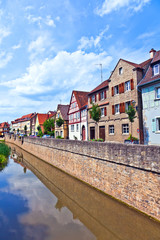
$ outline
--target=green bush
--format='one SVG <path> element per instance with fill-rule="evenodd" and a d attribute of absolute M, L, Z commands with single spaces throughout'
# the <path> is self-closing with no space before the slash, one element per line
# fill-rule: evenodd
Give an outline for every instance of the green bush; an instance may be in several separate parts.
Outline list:
<path fill-rule="evenodd" d="M 59 136 L 57 136 L 56 139 L 65 139 L 63 137 Z"/>
<path fill-rule="evenodd" d="M 140 140 L 138 138 L 134 137 L 130 134 L 130 135 L 127 139 L 127 140 L 131 140 L 131 138 L 133 142 L 134 141 Z"/>
<path fill-rule="evenodd" d="M 0 145 L 0 155 L 5 155 L 3 156 L 8 157 L 10 154 L 10 149 L 6 144 L 2 143 Z"/>
<path fill-rule="evenodd" d="M 104 140 L 100 138 L 98 139 L 91 139 L 88 141 L 94 141 L 103 142 Z"/>

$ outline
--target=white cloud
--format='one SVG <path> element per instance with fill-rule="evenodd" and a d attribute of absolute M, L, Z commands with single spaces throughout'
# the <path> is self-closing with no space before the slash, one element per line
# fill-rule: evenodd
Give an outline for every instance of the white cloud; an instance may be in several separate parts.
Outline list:
<path fill-rule="evenodd" d="M 60 17 L 58 15 L 55 19 L 56 21 L 60 21 Z"/>
<path fill-rule="evenodd" d="M 0 55 L 0 68 L 3 68 L 10 62 L 12 58 L 12 54 L 11 53 L 1 52 Z"/>
<path fill-rule="evenodd" d="M 32 41 L 29 45 L 28 50 L 30 53 L 30 59 L 31 61 L 36 59 L 38 57 L 40 61 L 39 55 L 40 57 L 40 54 L 42 54 L 46 52 L 47 48 L 51 46 L 52 44 L 52 40 L 51 40 L 49 35 L 47 33 L 46 31 L 46 33 L 38 37 L 37 38 L 36 40 Z"/>
<path fill-rule="evenodd" d="M 3 38 L 4 38 L 10 35 L 11 33 L 8 29 L 4 28 L 0 28 L 0 44 L 2 42 Z"/>
<path fill-rule="evenodd" d="M 26 6 L 24 10 L 26 11 L 34 9 L 34 7 L 32 6 Z"/>
<path fill-rule="evenodd" d="M 111 13 L 112 11 L 116 11 L 123 7 L 126 7 L 127 9 L 131 9 L 135 11 L 137 11 L 141 10 L 143 6 L 144 6 L 152 0 L 105 0 L 104 3 L 103 3 L 101 8 L 96 9 L 96 13 L 101 16 L 103 16 L 103 15 Z"/>
<path fill-rule="evenodd" d="M 57 27 L 56 26 L 53 19 L 51 19 L 51 16 L 47 16 L 46 20 L 45 21 L 46 25 L 53 27 Z"/>
<path fill-rule="evenodd" d="M 34 17 L 36 16 L 30 15 L 28 15 L 27 18 L 30 24 L 31 23 L 36 23 L 41 27 L 42 24 L 44 24 L 51 27 L 56 27 L 54 20 L 53 20 L 49 14 L 47 17 L 43 18 L 40 16 Z"/>
<path fill-rule="evenodd" d="M 109 29 L 109 25 L 107 25 L 105 29 L 102 31 L 101 31 L 99 35 L 94 38 L 92 35 L 90 38 L 84 36 L 79 40 L 80 44 L 78 47 L 78 49 L 85 49 L 90 48 L 94 46 L 95 47 L 100 46 L 100 42 L 104 36 L 104 35 Z M 111 35 L 110 36 L 111 38 Z"/>
<path fill-rule="evenodd" d="M 112 57 L 108 56 L 106 52 L 100 53 L 101 54 L 90 53 L 86 54 L 86 53 L 82 51 L 78 51 L 71 53 L 64 51 L 60 51 L 55 58 L 51 59 L 46 59 L 41 63 L 31 64 L 28 68 L 25 74 L 21 77 L 11 81 L 1 83 L 0 85 L 8 87 L 12 89 L 12 93 L 14 92 L 19 95 L 20 94 L 26 94 L 30 95 L 47 93 L 47 91 L 52 91 L 56 92 L 59 96 L 64 94 L 67 90 L 71 91 L 75 88 L 77 89 L 88 90 L 95 86 L 99 77 L 99 71 L 96 75 L 97 69 L 94 64 L 101 62 L 104 69 L 108 67 L 112 60 Z"/>
<path fill-rule="evenodd" d="M 21 44 L 20 43 L 17 45 L 12 46 L 12 49 L 15 50 L 21 48 Z"/>
<path fill-rule="evenodd" d="M 144 33 L 138 36 L 138 39 L 142 39 L 149 38 L 155 35 L 155 32 L 148 32 Z"/>

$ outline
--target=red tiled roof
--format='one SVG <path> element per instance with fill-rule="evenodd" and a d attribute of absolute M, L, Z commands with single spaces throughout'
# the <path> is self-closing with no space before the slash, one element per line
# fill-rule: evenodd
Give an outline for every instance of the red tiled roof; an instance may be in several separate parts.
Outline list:
<path fill-rule="evenodd" d="M 9 126 L 10 128 L 10 124 L 7 122 L 2 122 L 4 123 L 0 123 L 0 127 L 3 128 L 5 127 L 6 124 L 8 128 Z"/>
<path fill-rule="evenodd" d="M 89 92 L 79 91 L 74 90 L 73 93 L 75 96 L 79 109 L 83 108 L 84 107 L 88 104 L 88 96 Z"/>
<path fill-rule="evenodd" d="M 58 103 L 57 110 L 59 109 L 61 113 L 63 120 L 68 120 L 69 119 L 68 116 L 69 105 L 65 105 L 59 104 Z"/>
<path fill-rule="evenodd" d="M 151 60 L 150 65 L 144 77 L 140 82 L 138 85 L 139 86 L 141 86 L 145 84 L 149 83 L 153 81 L 160 80 L 160 74 L 159 74 L 155 76 L 153 76 L 153 74 L 152 65 L 158 61 L 160 61 L 160 51 L 157 51 L 154 56 L 152 60 L 151 58 L 152 62 Z"/>
<path fill-rule="evenodd" d="M 89 95 L 102 89 L 106 87 L 108 87 L 108 82 L 109 84 L 108 80 L 106 80 L 104 81 L 95 88 L 90 92 L 89 92 L 88 96 Z"/>
<path fill-rule="evenodd" d="M 38 113 L 37 115 L 38 119 L 40 125 L 43 125 L 44 122 L 51 117 L 50 114 L 42 114 Z"/>

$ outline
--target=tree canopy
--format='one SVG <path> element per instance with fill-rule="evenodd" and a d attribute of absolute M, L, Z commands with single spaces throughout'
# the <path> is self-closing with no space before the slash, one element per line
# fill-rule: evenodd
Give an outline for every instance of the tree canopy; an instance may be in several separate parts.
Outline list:
<path fill-rule="evenodd" d="M 44 133 L 52 132 L 54 129 L 54 125 L 55 127 L 54 123 L 54 119 L 49 118 L 49 119 L 46 120 L 43 124 L 44 129 Z"/>
<path fill-rule="evenodd" d="M 64 124 L 64 121 L 60 116 L 56 121 L 57 126 L 59 127 L 63 126 L 61 125 Z"/>
<path fill-rule="evenodd" d="M 128 115 L 129 120 L 131 123 L 134 122 L 134 118 L 135 118 L 136 111 L 133 106 L 134 105 L 130 105 L 127 111 L 126 112 Z"/>
<path fill-rule="evenodd" d="M 92 119 L 98 123 L 101 117 L 101 110 L 98 105 L 99 104 L 96 104 L 92 103 L 92 107 L 90 111 L 91 117 Z"/>

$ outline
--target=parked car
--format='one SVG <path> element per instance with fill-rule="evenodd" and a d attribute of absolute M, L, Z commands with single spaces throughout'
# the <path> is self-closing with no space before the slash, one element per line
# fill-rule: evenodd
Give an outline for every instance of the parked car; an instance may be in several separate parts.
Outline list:
<path fill-rule="evenodd" d="M 139 140 L 134 140 L 132 141 L 127 139 L 123 141 L 125 142 L 123 143 L 128 144 L 139 144 Z"/>
<path fill-rule="evenodd" d="M 35 135 L 31 135 L 28 137 L 35 138 L 37 137 Z"/>
<path fill-rule="evenodd" d="M 42 138 L 51 138 L 51 136 L 49 135 L 43 135 Z"/>

